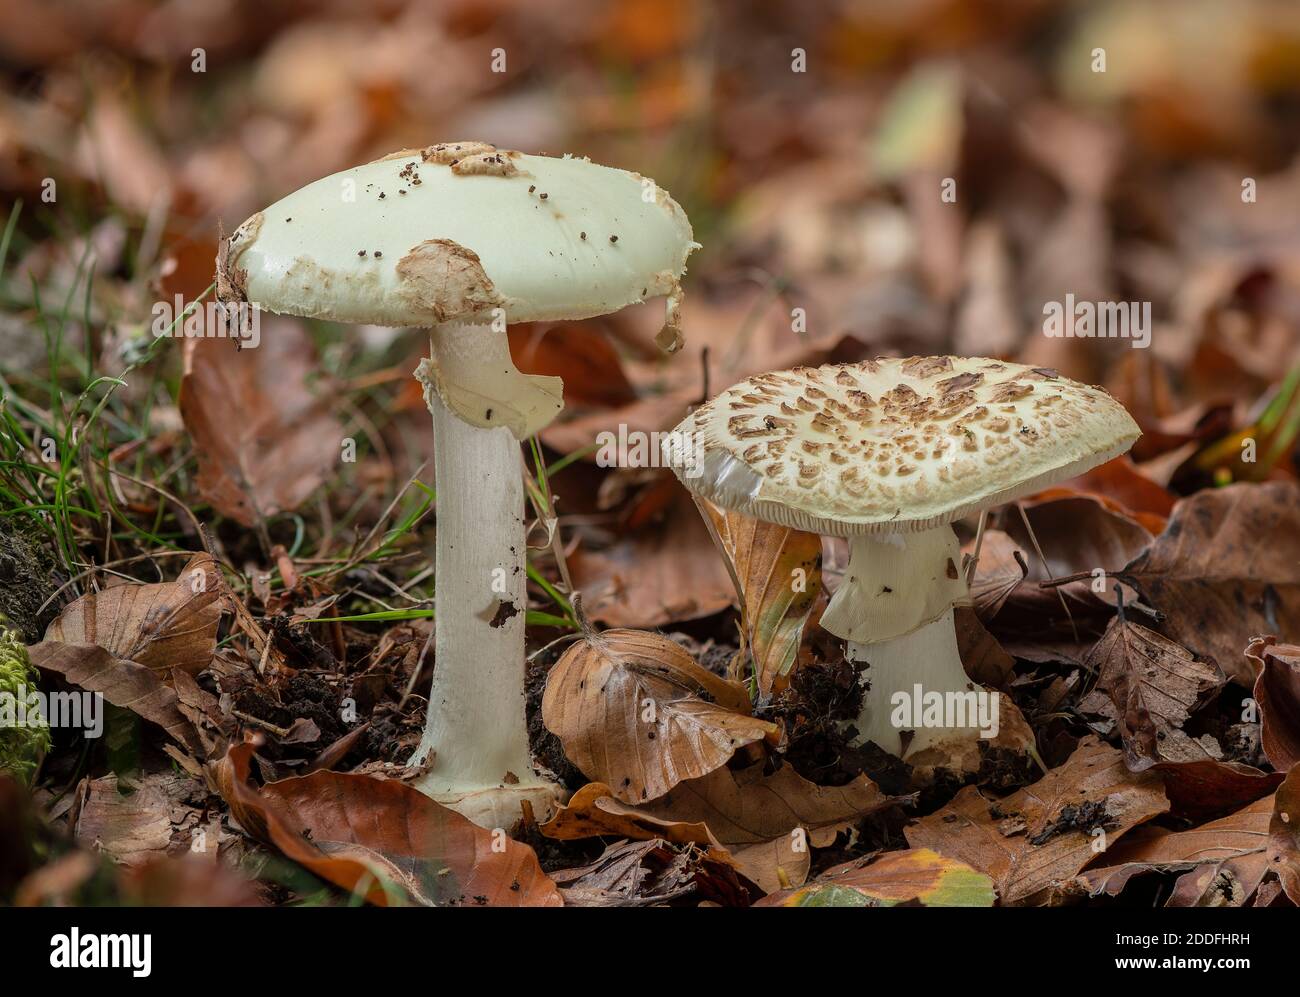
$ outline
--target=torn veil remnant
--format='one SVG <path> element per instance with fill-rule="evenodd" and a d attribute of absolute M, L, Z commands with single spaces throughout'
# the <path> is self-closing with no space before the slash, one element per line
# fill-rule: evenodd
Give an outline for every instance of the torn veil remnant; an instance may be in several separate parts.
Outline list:
<path fill-rule="evenodd" d="M 968 598 L 959 545 L 950 523 L 969 514 L 1007 502 L 1083 472 L 1128 450 L 1140 434 L 1130 415 L 1105 390 L 1071 381 L 1050 370 L 979 358 L 919 357 L 807 368 L 756 375 L 725 390 L 687 417 L 670 438 L 690 440 L 690 448 L 666 447 L 665 456 L 687 488 L 722 507 L 801 530 L 850 538 L 850 559 L 844 578 L 823 616 L 821 625 L 846 641 L 849 659 L 867 663 L 863 679 L 870 684 L 858 724 L 859 736 L 901 756 L 904 752 L 902 733 L 916 725 L 892 723 L 891 712 L 916 691 L 964 697 L 977 691 L 960 664 L 953 626 L 953 606 Z M 909 762 L 934 759 L 945 740 L 978 737 L 979 727 L 969 716 L 966 722 L 919 729 L 905 747 Z"/>
<path fill-rule="evenodd" d="M 695 244 L 689 222 L 678 204 L 650 179 L 576 158 L 531 156 L 479 142 L 451 142 L 400 152 L 314 182 L 246 221 L 221 247 L 218 259 L 219 295 L 277 312 L 350 323 L 429 328 L 432 354 L 417 370 L 434 422 L 437 496 L 436 625 L 434 668 L 425 731 L 414 761 L 426 765 L 417 787 L 486 827 L 510 827 L 526 802 L 542 820 L 559 797 L 559 787 L 531 764 L 524 718 L 525 530 L 519 442 L 546 426 L 563 407 L 561 379 L 522 374 L 512 362 L 505 328 L 510 322 L 575 320 L 602 315 L 662 294 L 668 297 L 668 321 L 658 341 L 670 350 L 680 345 L 680 283 Z M 587 232 L 618 232 L 619 239 L 588 239 Z"/>

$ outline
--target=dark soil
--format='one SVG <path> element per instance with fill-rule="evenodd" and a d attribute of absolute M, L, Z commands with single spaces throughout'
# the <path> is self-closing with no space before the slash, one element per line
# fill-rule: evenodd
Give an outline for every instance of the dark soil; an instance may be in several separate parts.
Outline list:
<path fill-rule="evenodd" d="M 56 590 L 60 582 L 53 553 L 35 528 L 26 523 L 23 517 L 7 516 L 0 519 L 0 615 L 8 620 L 11 626 L 20 631 L 25 643 L 32 644 L 41 640 L 47 627 L 57 615 L 61 606 L 56 602 L 37 612 Z"/>
<path fill-rule="evenodd" d="M 530 745 L 533 755 L 567 787 L 576 790 L 590 781 L 565 756 L 560 739 L 546 728 L 542 719 L 542 699 L 545 689 L 547 675 L 568 645 L 551 649 L 528 664 L 526 671 L 526 719 Z"/>

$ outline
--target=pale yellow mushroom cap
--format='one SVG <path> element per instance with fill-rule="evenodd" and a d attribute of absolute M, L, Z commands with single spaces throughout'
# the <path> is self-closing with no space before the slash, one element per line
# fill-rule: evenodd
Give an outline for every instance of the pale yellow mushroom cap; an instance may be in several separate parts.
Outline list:
<path fill-rule="evenodd" d="M 525 155 L 476 142 L 459 142 L 403 151 L 313 182 L 245 221 L 223 245 L 218 261 L 218 291 L 223 301 L 246 300 L 271 311 L 344 322 L 397 326 L 431 326 L 451 321 L 484 321 L 503 308 L 505 322 L 576 319 L 605 314 L 656 295 L 670 295 L 670 325 L 675 328 L 676 302 L 688 255 L 696 246 L 687 216 L 671 197 L 646 177 L 579 159 Z"/>
<path fill-rule="evenodd" d="M 837 536 L 925 530 L 1025 495 L 1081 473 L 1128 450 L 1141 433 L 1127 411 L 1103 389 L 1075 382 L 1050 370 L 987 359 L 942 356 L 870 361 L 761 374 L 732 385 L 681 422 L 664 452 L 685 487 L 725 508 L 802 530 Z"/>

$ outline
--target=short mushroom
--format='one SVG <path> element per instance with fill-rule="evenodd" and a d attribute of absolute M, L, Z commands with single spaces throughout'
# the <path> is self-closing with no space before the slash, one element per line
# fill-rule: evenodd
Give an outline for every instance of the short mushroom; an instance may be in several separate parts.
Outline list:
<path fill-rule="evenodd" d="M 858 742 L 872 741 L 896 756 L 912 758 L 953 738 L 978 738 L 982 722 L 963 706 L 976 688 L 964 671 L 956 643 L 953 607 L 969 598 L 960 547 L 950 523 L 973 513 L 1002 504 L 1083 472 L 1128 450 L 1141 433 L 1131 417 L 1104 389 L 1073 382 L 1051 370 L 986 359 L 941 356 L 878 360 L 756 375 L 725 390 L 689 415 L 669 438 L 665 455 L 687 489 L 725 508 L 804 531 L 850 538 L 850 557 L 844 576 L 820 623 L 845 642 L 848 659 L 866 664 L 862 679 L 869 684 L 858 723 Z M 956 719 L 916 729 L 912 705 L 918 685 L 928 702 L 957 702 Z M 909 743 L 901 735 L 916 730 Z"/>
<path fill-rule="evenodd" d="M 426 767 L 417 788 L 486 827 L 508 827 L 517 822 L 526 800 L 539 820 L 552 810 L 560 789 L 532 765 L 524 722 L 525 512 L 519 442 L 547 425 L 563 407 L 561 378 L 523 375 L 511 361 L 506 329 L 508 322 L 580 319 L 609 313 L 653 296 L 668 295 L 667 318 L 657 341 L 670 352 L 680 346 L 678 311 L 687 257 L 695 247 L 688 218 L 674 200 L 648 178 L 574 158 L 533 157 L 475 141 L 405 150 L 312 183 L 245 221 L 220 248 L 217 277 L 219 298 L 280 312 L 331 321 L 430 328 L 431 356 L 417 370 L 433 417 L 437 495 L 435 666 L 424 735 L 412 762 Z M 616 231 L 619 241 L 583 239 L 581 233 Z"/>

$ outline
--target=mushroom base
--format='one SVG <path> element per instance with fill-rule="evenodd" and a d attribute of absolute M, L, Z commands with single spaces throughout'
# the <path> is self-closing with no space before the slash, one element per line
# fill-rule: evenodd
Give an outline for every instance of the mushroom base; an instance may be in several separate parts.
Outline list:
<path fill-rule="evenodd" d="M 568 795 L 560 785 L 529 772 L 527 781 L 517 784 L 488 787 L 452 785 L 432 773 L 415 780 L 412 785 L 434 801 L 455 811 L 481 827 L 509 831 L 522 821 L 526 802 L 535 820 L 540 822 L 549 818 Z"/>
<path fill-rule="evenodd" d="M 931 749 L 941 750 L 955 742 L 996 736 L 998 703 L 997 694 L 984 689 L 967 676 L 957 648 L 953 611 L 951 607 L 937 619 L 905 635 L 877 643 L 847 642 L 846 655 L 850 661 L 867 663 L 860 680 L 870 685 L 865 692 L 862 711 L 855 725 L 858 731 L 854 744 L 871 741 L 892 754 L 910 760 Z M 904 732 L 910 732 L 910 738 L 904 746 Z"/>

